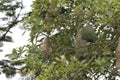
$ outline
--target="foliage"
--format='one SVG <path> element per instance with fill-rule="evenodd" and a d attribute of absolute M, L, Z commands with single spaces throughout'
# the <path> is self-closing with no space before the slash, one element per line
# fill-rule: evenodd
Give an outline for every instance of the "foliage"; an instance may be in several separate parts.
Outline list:
<path fill-rule="evenodd" d="M 6 55 L 13 61 L 17 61 L 17 62 L 10 64 L 16 65 L 14 64 L 18 65 L 18 63 L 23 64 L 23 66 L 20 70 L 20 71 L 22 75 L 26 75 L 31 73 L 36 77 L 33 77 L 37 80 L 90 80 L 94 79 L 96 80 L 103 76 L 107 80 L 111 80 L 109 79 L 115 80 L 115 77 L 120 75 L 114 65 L 115 61 L 115 57 L 114 57 L 117 44 L 117 40 L 120 35 L 120 15 L 119 17 L 120 9 L 120 4 L 119 0 L 35 0 L 32 5 L 33 10 L 28 17 L 24 20 L 24 24 L 23 24 L 25 29 L 31 31 L 29 40 L 30 44 L 24 46 L 17 49 L 14 49 L 11 55 Z M 75 39 L 78 29 L 82 28 L 89 25 L 96 31 L 97 39 L 94 44 L 93 42 L 89 43 L 86 47 L 88 47 L 88 51 L 84 53 L 76 53 L 76 49 L 75 45 L 76 39 Z M 44 38 L 48 37 L 53 49 L 52 53 L 49 55 L 41 50 L 40 44 L 41 45 L 42 45 L 43 39 L 41 39 L 41 36 L 44 36 Z M 78 55 L 82 55 L 82 57 L 78 57 Z M 80 50 L 81 47 L 76 48 Z"/>

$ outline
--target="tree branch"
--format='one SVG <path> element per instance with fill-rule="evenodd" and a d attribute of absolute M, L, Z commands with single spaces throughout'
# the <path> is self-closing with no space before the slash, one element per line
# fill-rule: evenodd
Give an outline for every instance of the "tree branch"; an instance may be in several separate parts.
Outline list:
<path fill-rule="evenodd" d="M 21 3 L 22 7 L 21 5 L 20 10 L 18 14 L 14 20 L 12 21 L 11 22 L 8 26 L 7 28 L 8 28 L 6 32 L 1 36 L 3 37 L 0 37 L 0 41 L 4 41 L 5 37 L 10 30 L 12 28 L 19 22 L 23 20 L 24 19 L 18 20 L 18 19 L 20 15 L 22 8 L 23 10 L 23 5 L 22 0 L 21 1 Z"/>

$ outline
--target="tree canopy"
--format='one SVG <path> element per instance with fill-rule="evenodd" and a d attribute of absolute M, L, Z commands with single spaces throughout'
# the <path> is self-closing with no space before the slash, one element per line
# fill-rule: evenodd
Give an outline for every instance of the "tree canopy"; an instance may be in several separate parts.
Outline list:
<path fill-rule="evenodd" d="M 32 5 L 32 11 L 27 14 L 27 18 L 26 16 L 21 19 L 22 20 L 17 20 L 17 18 L 14 14 L 15 14 L 14 10 L 18 8 L 22 8 L 20 5 L 19 7 L 17 2 L 16 5 L 8 5 L 8 8 L 4 7 L 5 5 L 0 4 L 6 12 L 6 16 L 12 17 L 12 15 L 15 19 L 15 21 L 11 21 L 14 23 L 8 25 L 6 30 L 4 32 L 8 32 L 10 27 L 12 27 L 19 22 L 22 21 L 23 27 L 26 31 L 30 31 L 30 35 L 29 44 L 13 49 L 12 53 L 8 55 L 6 55 L 10 60 L 1 61 L 1 66 L 3 66 L 4 67 L 2 72 L 9 76 L 16 73 L 17 71 L 21 73 L 21 75 L 26 76 L 24 75 L 32 74 L 33 76 L 32 77 L 36 80 L 91 80 L 93 79 L 98 80 L 102 77 L 107 80 L 115 80 L 117 76 L 120 76 L 118 69 L 120 68 L 120 50 L 119 52 L 120 46 L 120 42 L 119 38 L 120 34 L 120 1 L 118 0 L 35 0 Z M 12 13 L 7 11 L 9 8 L 11 12 L 12 7 L 13 9 L 14 8 Z M 9 0 L 4 0 L 0 3 L 6 4 L 3 2 Z M 16 68 L 16 66 L 21 66 L 19 65 L 23 66 L 20 68 Z M 0 30 L 2 30 L 2 26 Z"/>

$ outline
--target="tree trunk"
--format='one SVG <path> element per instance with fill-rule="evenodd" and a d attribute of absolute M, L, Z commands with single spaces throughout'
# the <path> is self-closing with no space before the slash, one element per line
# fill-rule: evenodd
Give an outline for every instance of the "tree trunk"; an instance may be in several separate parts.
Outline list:
<path fill-rule="evenodd" d="M 116 52 L 115 56 L 116 60 L 115 65 L 117 68 L 120 68 L 120 36 L 118 40 L 118 45 L 116 49 Z"/>

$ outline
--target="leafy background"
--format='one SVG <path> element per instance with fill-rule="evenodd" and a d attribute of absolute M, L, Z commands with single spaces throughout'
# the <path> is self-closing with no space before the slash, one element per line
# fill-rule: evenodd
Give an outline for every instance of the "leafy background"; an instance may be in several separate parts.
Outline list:
<path fill-rule="evenodd" d="M 119 33 L 120 25 L 120 15 L 119 17 L 120 9 L 120 4 L 119 0 L 43 0 L 35 0 L 32 5 L 32 11 L 27 14 L 20 20 L 16 18 L 14 22 L 23 24 L 23 28 L 27 31 L 30 31 L 30 35 L 29 44 L 13 49 L 12 53 L 6 56 L 11 60 L 9 60 L 1 61 L 1 66 L 3 66 L 3 68 L 2 72 L 6 74 L 7 78 L 13 75 L 18 71 L 24 76 L 30 74 L 32 74 L 34 79 L 38 80 L 42 79 L 43 80 L 80 80 L 78 79 L 85 80 L 90 80 L 94 79 L 96 80 L 103 76 L 105 77 L 105 80 L 115 80 L 116 76 L 119 76 L 119 71 L 117 70 L 120 66 L 116 64 L 117 59 L 119 58 L 115 57 L 116 53 L 116 49 L 118 45 L 119 41 L 118 40 L 120 32 Z M 90 42 L 87 46 L 88 41 L 81 40 L 81 36 L 80 30 L 86 26 L 90 28 L 89 30 L 84 32 L 91 35 L 82 35 L 82 36 L 86 37 L 83 39 L 89 38 Z M 93 35 L 87 32 L 90 32 L 90 29 L 94 29 L 95 33 L 92 33 Z M 19 65 L 22 65 L 23 67 L 19 69 L 15 67 Z M 94 34 L 98 37 L 97 38 L 93 37 Z M 11 15 L 6 14 L 6 16 L 10 16 L 11 18 Z M 4 38 L 0 38 L 5 41 Z M 81 46 L 81 45 L 85 45 L 86 46 Z M 91 41 L 92 38 L 93 41 Z M 14 7 L 17 8 L 19 7 Z M 85 42 L 84 44 L 83 41 Z"/>

